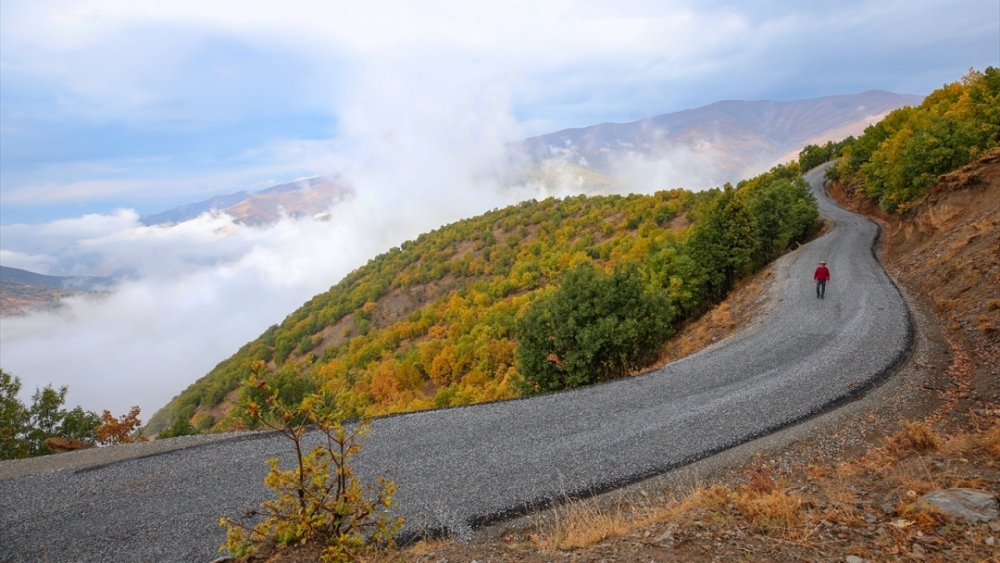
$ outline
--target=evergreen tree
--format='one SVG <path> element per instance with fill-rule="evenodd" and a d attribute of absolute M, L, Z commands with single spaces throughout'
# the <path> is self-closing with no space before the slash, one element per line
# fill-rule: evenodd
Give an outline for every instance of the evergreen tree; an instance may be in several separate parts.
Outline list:
<path fill-rule="evenodd" d="M 670 333 L 674 313 L 664 290 L 647 290 L 636 267 L 618 268 L 611 276 L 604 276 L 591 262 L 583 262 L 565 275 L 558 289 L 538 298 L 526 309 L 517 326 L 517 363 L 527 393 L 554 391 L 621 377 L 653 360 L 658 348 Z"/>

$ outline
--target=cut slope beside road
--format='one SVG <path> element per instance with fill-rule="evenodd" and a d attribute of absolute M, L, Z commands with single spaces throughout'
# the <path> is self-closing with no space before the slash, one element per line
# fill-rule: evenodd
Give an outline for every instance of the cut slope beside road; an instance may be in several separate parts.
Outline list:
<path fill-rule="evenodd" d="M 409 532 L 433 527 L 464 535 L 473 525 L 569 494 L 596 491 L 670 469 L 801 420 L 847 399 L 883 377 L 905 354 L 910 338 L 908 313 L 901 297 L 871 253 L 878 228 L 873 223 L 835 207 L 822 192 L 821 170 L 809 174 L 823 213 L 838 224 L 828 234 L 798 250 L 773 321 L 750 336 L 636 377 L 573 391 L 520 400 L 377 419 L 358 462 L 363 475 L 384 474 L 398 484 L 399 511 L 406 517 Z M 97 561 L 209 561 L 224 537 L 217 518 L 238 515 L 265 499 L 263 459 L 289 451 L 281 436 L 259 433 L 77 472 L 71 470 L 0 480 L 0 496 L 12 501 L 0 515 L 0 540 L 6 560 Z M 829 262 L 834 277 L 825 300 L 815 299 L 811 272 L 820 258 Z"/>

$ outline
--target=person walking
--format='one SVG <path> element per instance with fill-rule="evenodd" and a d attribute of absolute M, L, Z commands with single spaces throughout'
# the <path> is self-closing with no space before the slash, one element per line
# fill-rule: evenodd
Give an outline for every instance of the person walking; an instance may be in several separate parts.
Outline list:
<path fill-rule="evenodd" d="M 831 278 L 830 272 L 826 265 L 826 261 L 820 261 L 819 265 L 814 274 L 814 279 L 816 282 L 816 286 L 817 298 L 821 299 L 825 299 L 825 289 L 827 282 L 829 282 Z"/>

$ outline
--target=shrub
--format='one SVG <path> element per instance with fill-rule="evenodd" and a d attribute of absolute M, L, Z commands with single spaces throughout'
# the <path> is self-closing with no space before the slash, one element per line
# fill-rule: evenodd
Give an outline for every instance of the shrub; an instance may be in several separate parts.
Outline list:
<path fill-rule="evenodd" d="M 670 333 L 674 313 L 664 290 L 647 290 L 636 268 L 618 268 L 610 277 L 600 273 L 591 262 L 584 262 L 567 273 L 558 289 L 535 300 L 526 310 L 517 325 L 517 370 L 523 375 L 525 391 L 529 393 L 561 390 L 627 375 L 630 370 L 640 368 L 654 360 L 658 348 Z"/>
<path fill-rule="evenodd" d="M 263 390 L 270 409 L 266 410 L 253 402 L 248 405 L 248 411 L 264 425 L 278 431 L 293 442 L 297 466 L 291 470 L 280 469 L 277 457 L 267 460 L 270 470 L 263 483 L 276 492 L 277 496 L 262 503 L 260 511 L 251 511 L 247 517 L 262 515 L 265 519 L 253 525 L 223 517 L 219 524 L 227 528 L 227 541 L 222 547 L 238 557 L 246 557 L 265 546 L 319 543 L 325 547 L 322 558 L 323 562 L 340 562 L 357 559 L 358 554 L 383 546 L 392 546 L 403 522 L 401 518 L 390 518 L 388 511 L 393 505 L 394 484 L 381 476 L 374 485 L 364 485 L 355 474 L 350 461 L 361 449 L 361 441 L 370 427 L 366 421 L 348 429 L 341 422 L 332 397 L 315 394 L 308 395 L 297 405 L 284 403 L 278 390 L 261 377 L 265 369 L 264 362 L 257 362 L 245 386 Z M 320 434 L 320 443 L 306 453 L 303 440 L 310 426 Z"/>

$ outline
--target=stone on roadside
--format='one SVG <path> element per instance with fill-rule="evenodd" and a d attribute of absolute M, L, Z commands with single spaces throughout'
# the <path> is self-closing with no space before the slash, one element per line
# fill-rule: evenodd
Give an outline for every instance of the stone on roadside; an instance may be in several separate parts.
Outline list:
<path fill-rule="evenodd" d="M 65 453 L 80 450 L 94 448 L 94 444 L 71 438 L 55 437 L 45 439 L 44 443 L 53 454 Z"/>
<path fill-rule="evenodd" d="M 972 523 L 979 522 L 989 522 L 1000 518 L 1000 510 L 995 495 L 991 492 L 965 488 L 956 488 L 933 491 L 919 498 L 919 503 L 933 506 L 945 514 L 955 519 L 962 520 Z"/>

